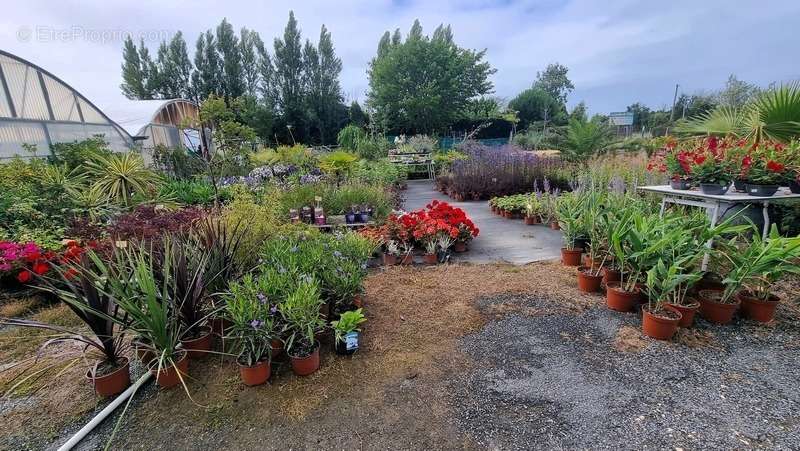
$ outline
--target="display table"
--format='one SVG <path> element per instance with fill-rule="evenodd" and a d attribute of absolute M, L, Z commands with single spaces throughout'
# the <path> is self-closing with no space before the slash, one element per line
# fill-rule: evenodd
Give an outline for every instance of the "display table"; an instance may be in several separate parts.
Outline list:
<path fill-rule="evenodd" d="M 408 167 L 417 167 L 421 166 L 424 167 L 429 179 L 435 179 L 435 166 L 431 153 L 401 153 L 390 150 L 388 157 L 391 163 Z"/>
<path fill-rule="evenodd" d="M 725 212 L 738 205 L 758 204 L 762 205 L 762 213 L 764 220 L 764 225 L 762 235 L 765 240 L 768 235 L 770 226 L 769 207 L 770 202 L 782 200 L 800 200 L 800 194 L 792 194 L 788 188 L 782 187 L 774 196 L 764 197 L 752 196 L 745 193 L 734 192 L 733 187 L 724 195 L 713 195 L 703 194 L 699 189 L 681 190 L 674 189 L 668 185 L 638 187 L 641 191 L 653 193 L 662 196 L 660 215 L 663 214 L 668 203 L 692 206 L 703 208 L 707 210 L 711 223 L 711 227 L 714 227 Z M 708 254 L 705 255 L 702 268 L 705 271 L 708 261 Z M 709 249 L 713 243 L 709 241 L 708 245 Z"/>

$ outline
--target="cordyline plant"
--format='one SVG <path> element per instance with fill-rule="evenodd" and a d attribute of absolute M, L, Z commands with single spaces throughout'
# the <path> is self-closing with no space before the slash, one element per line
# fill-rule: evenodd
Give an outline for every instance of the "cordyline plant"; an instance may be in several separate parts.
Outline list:
<path fill-rule="evenodd" d="M 89 371 L 92 376 L 99 375 L 104 370 L 116 369 L 121 365 L 127 349 L 124 340 L 128 319 L 124 312 L 121 312 L 113 301 L 101 288 L 109 283 L 90 271 L 76 271 L 73 264 L 54 267 L 59 276 L 41 278 L 42 284 L 40 289 L 53 293 L 70 308 L 75 315 L 90 329 L 90 334 L 84 333 L 59 326 L 21 318 L 0 318 L 0 325 L 36 328 L 55 332 L 56 336 L 43 344 L 42 349 L 48 346 L 68 341 L 80 343 L 83 347 L 83 352 L 72 361 L 67 363 L 68 367 L 88 356 L 92 363 Z M 54 366 L 50 365 L 45 368 L 30 373 L 22 372 L 17 376 L 25 376 L 12 386 L 8 392 L 13 392 L 16 388 Z M 84 255 L 78 265 L 89 267 L 89 261 Z M 54 365 L 65 364 L 63 358 Z"/>
<path fill-rule="evenodd" d="M 800 236 L 792 238 L 782 237 L 778 232 L 777 226 L 773 224 L 767 239 L 762 239 L 758 231 L 754 230 L 752 242 L 737 247 L 736 238 L 730 239 L 727 251 L 723 254 L 730 264 L 732 269 L 724 278 L 725 290 L 719 302 L 730 302 L 737 293 L 742 291 L 760 300 L 769 300 L 771 294 L 770 289 L 773 284 L 786 274 L 800 274 L 800 266 L 797 261 L 800 257 Z"/>

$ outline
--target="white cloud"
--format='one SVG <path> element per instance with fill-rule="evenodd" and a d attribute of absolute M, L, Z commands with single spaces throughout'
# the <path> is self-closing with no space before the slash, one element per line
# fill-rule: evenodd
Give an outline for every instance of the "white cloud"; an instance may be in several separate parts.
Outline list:
<path fill-rule="evenodd" d="M 190 0 L 156 1 L 61 1 L 32 0 L 5 5 L 0 25 L 2 48 L 29 60 L 58 75 L 100 105 L 111 105 L 120 98 L 121 38 L 103 42 L 102 36 L 119 31 L 158 36 L 183 30 L 191 49 L 198 34 L 226 17 L 237 29 L 244 26 L 259 32 L 267 43 L 282 33 L 290 9 L 294 9 L 305 37 L 315 40 L 323 23 L 331 30 L 338 54 L 343 60 L 342 86 L 348 97 L 362 97 L 368 88 L 366 70 L 382 32 L 399 27 L 404 34 L 418 17 L 428 33 L 440 23 L 451 23 L 457 42 L 464 46 L 488 50 L 487 58 L 498 71 L 494 78 L 497 94 L 508 98 L 530 85 L 536 75 L 547 63 L 558 61 L 570 67 L 570 75 L 577 87 L 570 101 L 586 100 L 591 111 L 604 112 L 621 108 L 637 100 L 656 106 L 670 102 L 675 82 L 688 92 L 719 88 L 729 73 L 759 83 L 800 78 L 800 70 L 793 61 L 798 41 L 793 30 L 800 17 L 800 2 L 789 0 L 765 2 L 724 0 L 655 2 L 640 0 L 595 1 L 591 0 L 465 0 L 427 1 L 418 0 L 268 1 L 234 1 Z M 77 32 L 75 38 L 36 39 L 37 30 Z M 35 33 L 29 41 L 20 40 L 16 34 L 23 28 Z M 88 37 L 80 36 L 79 30 L 95 33 Z"/>

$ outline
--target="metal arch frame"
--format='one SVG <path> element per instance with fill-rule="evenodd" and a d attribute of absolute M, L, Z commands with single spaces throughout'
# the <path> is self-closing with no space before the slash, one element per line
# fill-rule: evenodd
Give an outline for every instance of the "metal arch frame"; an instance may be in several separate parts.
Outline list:
<path fill-rule="evenodd" d="M 199 104 L 191 100 L 180 98 L 173 99 L 164 100 L 162 104 L 154 111 L 147 124 L 137 131 L 137 135 L 148 126 L 151 124 L 155 124 L 155 119 L 159 116 L 161 112 L 166 110 L 171 121 L 174 122 L 172 115 L 167 109 L 170 105 L 176 105 L 187 104 L 191 105 L 197 109 L 199 115 Z M 174 126 L 178 128 L 180 124 L 157 124 L 155 125 L 170 126 Z"/>
<path fill-rule="evenodd" d="M 2 84 L 8 97 L 8 101 L 11 106 L 14 117 L 6 118 L 9 122 L 22 120 L 39 123 L 56 123 L 90 125 L 111 125 L 125 142 L 129 145 L 131 149 L 134 147 L 134 138 L 129 134 L 118 124 L 114 121 L 92 102 L 69 84 L 49 71 L 21 57 L 0 49 L 0 55 L 7 57 L 29 67 L 37 71 L 43 92 L 46 104 L 51 120 L 32 119 L 20 118 L 13 104 L 4 74 L 2 76 Z M 75 97 L 81 122 L 55 120 L 52 111 L 52 107 L 47 89 L 43 80 L 43 75 L 46 75 L 64 86 L 72 92 Z M 105 124 L 92 123 L 84 122 L 84 117 L 79 100 L 84 101 L 98 112 L 109 123 Z M 0 74 L 3 74 L 2 69 L 0 64 Z"/>

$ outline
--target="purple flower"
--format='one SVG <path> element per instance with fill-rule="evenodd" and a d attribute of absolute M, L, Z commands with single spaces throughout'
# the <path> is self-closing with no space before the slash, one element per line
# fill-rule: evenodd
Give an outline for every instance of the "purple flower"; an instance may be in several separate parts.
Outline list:
<path fill-rule="evenodd" d="M 274 316 L 275 315 L 278 313 L 278 309 L 277 305 L 272 305 L 270 308 L 270 315 Z"/>
<path fill-rule="evenodd" d="M 253 319 L 250 323 L 250 326 L 254 328 L 255 329 L 259 329 L 265 323 L 261 320 L 257 319 Z"/>
<path fill-rule="evenodd" d="M 256 297 L 261 304 L 265 304 L 267 301 L 267 296 L 261 293 L 257 293 Z"/>

